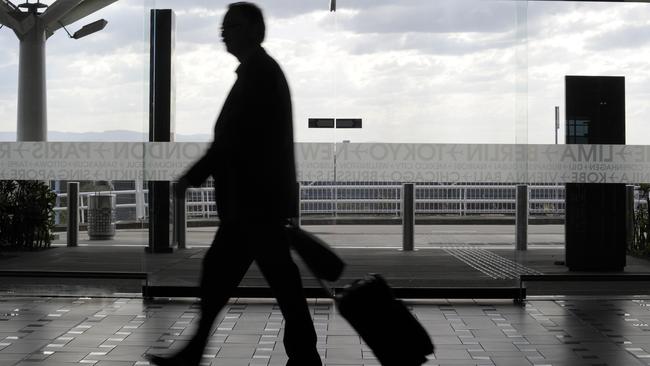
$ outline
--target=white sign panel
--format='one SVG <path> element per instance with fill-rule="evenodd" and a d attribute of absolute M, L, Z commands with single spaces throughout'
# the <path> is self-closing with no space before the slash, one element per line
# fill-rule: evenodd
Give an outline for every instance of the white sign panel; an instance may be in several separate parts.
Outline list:
<path fill-rule="evenodd" d="M 174 181 L 194 162 L 204 154 L 210 144 L 187 142 L 180 143 L 164 142 L 0 142 L 0 179 L 33 180 L 120 180 Z M 296 161 L 299 168 L 299 180 L 333 180 L 334 144 L 304 143 L 296 143 L 295 148 Z"/>
<path fill-rule="evenodd" d="M 299 181 L 334 181 L 334 160 L 335 144 L 331 143 L 295 143 L 295 155 L 297 171 L 297 176 Z"/>
<path fill-rule="evenodd" d="M 564 183 L 641 183 L 650 182 L 650 146 L 600 145 L 519 145 L 497 144 L 387 144 L 375 143 L 353 144 L 337 144 L 337 181 L 425 182 Z"/>
<path fill-rule="evenodd" d="M 397 144 L 367 143 L 361 144 L 297 143 L 295 147 L 298 177 L 302 181 L 334 181 L 375 182 L 447 182 L 526 183 L 650 183 L 650 146 L 600 145 L 519 145 L 497 144 Z M 203 155 L 209 144 L 205 143 L 133 142 L 0 142 L 0 179 L 39 180 L 123 180 L 168 181 L 175 180 L 195 161 Z"/>
<path fill-rule="evenodd" d="M 0 179 L 35 180 L 131 180 L 158 181 L 173 180 L 195 160 L 200 157 L 209 145 L 205 143 L 131 142 L 14 142 L 10 143 L 0 143 Z"/>

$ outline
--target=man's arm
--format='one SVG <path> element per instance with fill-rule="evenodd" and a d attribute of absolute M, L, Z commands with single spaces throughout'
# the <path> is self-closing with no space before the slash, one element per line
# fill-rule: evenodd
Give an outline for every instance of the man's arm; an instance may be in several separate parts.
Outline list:
<path fill-rule="evenodd" d="M 214 141 L 210 147 L 202 157 L 181 177 L 177 183 L 175 194 L 178 197 L 184 196 L 186 189 L 192 186 L 200 186 L 211 174 L 216 163 L 216 147 Z"/>

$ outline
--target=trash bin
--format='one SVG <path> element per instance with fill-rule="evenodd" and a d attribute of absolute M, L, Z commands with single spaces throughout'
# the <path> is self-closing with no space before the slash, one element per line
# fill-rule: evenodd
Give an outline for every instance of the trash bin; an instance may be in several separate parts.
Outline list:
<path fill-rule="evenodd" d="M 112 239 L 115 235 L 115 210 L 116 196 L 113 194 L 94 194 L 88 196 L 88 213 L 87 217 L 88 223 L 88 235 L 91 240 L 105 240 Z"/>

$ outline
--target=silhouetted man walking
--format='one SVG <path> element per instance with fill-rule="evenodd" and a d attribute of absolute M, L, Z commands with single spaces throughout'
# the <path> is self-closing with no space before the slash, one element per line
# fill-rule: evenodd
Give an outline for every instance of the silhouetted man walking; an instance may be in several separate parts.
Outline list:
<path fill-rule="evenodd" d="M 251 3 L 239 2 L 230 5 L 222 23 L 222 37 L 228 51 L 240 61 L 235 82 L 223 106 L 214 129 L 214 140 L 208 151 L 179 181 L 177 194 L 184 195 L 187 186 L 198 186 L 210 175 L 214 177 L 217 208 L 221 223 L 214 240 L 204 259 L 201 283 L 201 318 L 196 334 L 184 349 L 170 358 L 148 356 L 156 365 L 198 365 L 211 332 L 214 320 L 225 305 L 254 260 L 269 284 L 278 302 L 285 320 L 284 343 L 289 359 L 287 365 L 296 366 L 322 365 L 316 346 L 316 333 L 302 289 L 300 274 L 290 255 L 287 233 L 284 226 L 288 218 L 297 217 L 296 177 L 293 144 L 292 111 L 289 89 L 282 70 L 261 46 L 265 33 L 265 26 L 261 10 Z"/>

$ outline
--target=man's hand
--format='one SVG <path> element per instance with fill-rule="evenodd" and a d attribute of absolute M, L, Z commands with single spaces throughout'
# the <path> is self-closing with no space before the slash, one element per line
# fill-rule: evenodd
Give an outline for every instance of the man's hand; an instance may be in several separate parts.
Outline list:
<path fill-rule="evenodd" d="M 178 182 L 176 182 L 174 193 L 175 197 L 178 198 L 184 199 L 185 197 L 186 190 L 190 187 L 190 183 L 188 179 L 184 176 L 180 178 Z"/>

